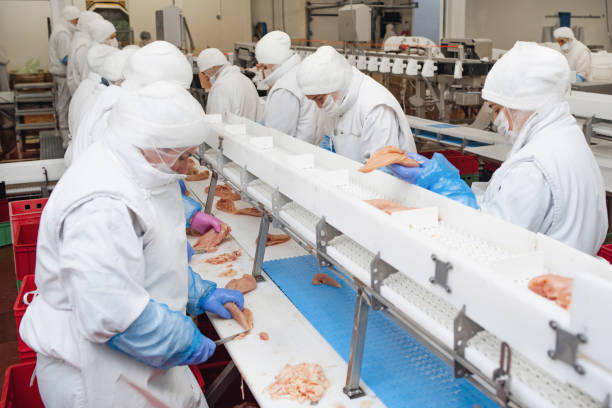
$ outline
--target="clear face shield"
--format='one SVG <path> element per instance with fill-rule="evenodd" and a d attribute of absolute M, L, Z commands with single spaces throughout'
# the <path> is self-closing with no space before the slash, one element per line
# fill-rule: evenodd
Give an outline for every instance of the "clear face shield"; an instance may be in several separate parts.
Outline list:
<path fill-rule="evenodd" d="M 155 169 L 168 174 L 186 174 L 188 167 L 188 158 L 197 150 L 197 146 L 192 147 L 178 148 L 157 148 L 141 149 L 142 153 L 145 158 Z"/>

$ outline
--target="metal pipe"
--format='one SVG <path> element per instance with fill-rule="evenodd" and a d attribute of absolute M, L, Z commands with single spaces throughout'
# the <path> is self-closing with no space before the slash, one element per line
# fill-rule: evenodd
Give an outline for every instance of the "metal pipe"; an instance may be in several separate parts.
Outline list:
<path fill-rule="evenodd" d="M 359 387 L 361 369 L 362 363 L 369 310 L 369 306 L 367 302 L 366 295 L 361 287 L 357 293 L 350 351 L 346 384 L 342 391 L 351 399 L 361 397 L 365 395 L 364 391 Z"/>

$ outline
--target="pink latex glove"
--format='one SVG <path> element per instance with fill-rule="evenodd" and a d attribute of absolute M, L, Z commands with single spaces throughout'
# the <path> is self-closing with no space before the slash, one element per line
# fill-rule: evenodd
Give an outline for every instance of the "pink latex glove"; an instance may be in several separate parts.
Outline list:
<path fill-rule="evenodd" d="M 222 222 L 217 218 L 209 214 L 199 211 L 197 211 L 192 218 L 191 223 L 191 228 L 201 234 L 204 234 L 212 228 L 216 233 L 220 232 Z"/>

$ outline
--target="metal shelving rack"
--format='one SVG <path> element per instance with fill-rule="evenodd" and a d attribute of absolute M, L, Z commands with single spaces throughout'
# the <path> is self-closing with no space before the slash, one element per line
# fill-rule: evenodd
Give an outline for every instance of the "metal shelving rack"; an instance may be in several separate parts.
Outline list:
<path fill-rule="evenodd" d="M 56 113 L 54 102 L 54 87 L 52 82 L 43 82 L 39 83 L 33 83 L 15 84 L 14 89 L 15 117 L 15 131 L 18 156 L 21 160 L 24 156 L 25 144 L 25 137 L 24 132 L 29 131 L 36 131 L 52 129 L 57 130 Z M 25 118 L 31 116 L 36 116 L 38 115 L 53 115 L 53 121 L 49 122 L 25 123 Z M 23 122 L 19 119 L 23 118 Z"/>

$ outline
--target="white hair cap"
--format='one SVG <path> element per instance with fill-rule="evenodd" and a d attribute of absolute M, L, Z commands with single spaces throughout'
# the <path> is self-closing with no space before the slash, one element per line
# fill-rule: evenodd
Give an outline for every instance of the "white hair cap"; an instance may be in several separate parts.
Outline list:
<path fill-rule="evenodd" d="M 140 148 L 186 148 L 200 145 L 204 140 L 208 129 L 204 117 L 204 112 L 201 106 L 191 95 L 188 91 L 174 83 L 166 81 L 158 81 L 135 91 L 124 91 L 113 107 L 108 122 L 110 128 L 117 137 L 126 142 Z"/>
<path fill-rule="evenodd" d="M 559 27 L 553 31 L 553 35 L 555 39 L 562 38 L 568 38 L 574 40 L 575 36 L 571 28 L 567 27 Z"/>
<path fill-rule="evenodd" d="M 290 58 L 294 53 L 291 49 L 291 39 L 287 33 L 280 31 L 272 31 L 261 38 L 256 44 L 255 53 L 258 63 L 265 64 L 280 64 Z"/>
<path fill-rule="evenodd" d="M 89 32 L 92 40 L 97 43 L 101 43 L 114 33 L 116 32 L 114 25 L 110 22 L 106 20 L 102 19 L 103 20 L 96 20 L 91 23 Z"/>
<path fill-rule="evenodd" d="M 62 11 L 62 15 L 63 19 L 67 21 L 71 21 L 75 19 L 78 19 L 81 13 L 81 12 L 77 7 L 73 6 L 66 6 Z"/>
<path fill-rule="evenodd" d="M 122 49 L 110 55 L 104 62 L 102 71 L 103 72 L 102 76 L 108 80 L 113 82 L 118 81 L 124 79 L 124 69 L 130 56 L 134 54 L 140 47 L 131 47 L 127 46 Z"/>
<path fill-rule="evenodd" d="M 297 71 L 297 81 L 302 91 L 306 95 L 315 95 L 328 94 L 340 90 L 344 90 L 349 84 L 352 73 L 351 66 L 346 59 L 331 46 L 321 46 L 314 53 L 304 59 Z"/>
<path fill-rule="evenodd" d="M 532 42 L 518 42 L 496 62 L 487 76 L 482 93 L 483 99 L 511 109 L 534 111 L 548 104 L 562 101 L 570 85 L 569 75 L 570 71 L 566 58 L 559 52 Z"/>
<path fill-rule="evenodd" d="M 202 51 L 199 55 L 197 59 L 198 68 L 201 73 L 213 67 L 217 66 L 221 66 L 227 64 L 228 60 L 222 52 L 216 48 L 209 48 Z"/>
<path fill-rule="evenodd" d="M 103 44 L 94 44 L 89 50 L 87 54 L 87 62 L 90 70 L 106 78 L 104 70 L 104 66 L 106 61 L 113 55 L 119 52 L 119 49 Z"/>
<path fill-rule="evenodd" d="M 76 26 L 77 30 L 90 36 L 90 26 L 94 21 L 103 20 L 103 17 L 99 14 L 94 12 L 88 11 L 82 11 L 79 16 L 79 20 Z"/>
<path fill-rule="evenodd" d="M 176 46 L 168 42 L 162 41 L 156 41 L 146 45 L 138 50 L 133 54 L 129 58 L 123 72 L 126 81 L 122 86 L 132 89 L 137 89 L 157 81 L 165 80 L 174 82 L 185 89 L 190 87 L 193 77 L 192 67 L 187 59 Z"/>

